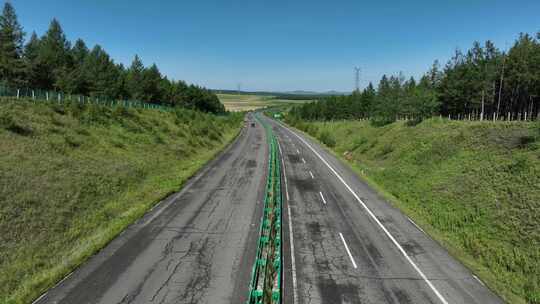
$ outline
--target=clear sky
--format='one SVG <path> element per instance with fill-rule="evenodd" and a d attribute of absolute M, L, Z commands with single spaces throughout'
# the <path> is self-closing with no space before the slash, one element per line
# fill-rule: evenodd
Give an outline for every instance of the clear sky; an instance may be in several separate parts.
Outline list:
<path fill-rule="evenodd" d="M 164 75 L 213 88 L 235 89 L 240 82 L 242 90 L 271 90 L 276 91 L 305 90 L 324 91 L 328 90 L 351 91 L 354 85 L 353 66 L 362 67 L 361 85 L 365 86 L 368 81 L 378 82 L 383 73 L 395 73 L 402 71 L 407 75 L 418 76 L 428 69 L 435 58 L 445 63 L 456 48 L 467 49 L 474 40 L 493 40 L 498 47 L 505 48 L 505 43 L 511 44 L 520 32 L 537 33 L 540 29 L 540 0 L 379 0 L 373 1 L 351 0 L 159 0 L 12 0 L 25 31 L 30 33 L 34 30 L 41 36 L 54 16 L 59 19 L 69 39 L 83 38 L 89 45 L 101 44 L 118 63 L 130 64 L 134 54 L 139 54 L 146 65 L 156 62 Z"/>

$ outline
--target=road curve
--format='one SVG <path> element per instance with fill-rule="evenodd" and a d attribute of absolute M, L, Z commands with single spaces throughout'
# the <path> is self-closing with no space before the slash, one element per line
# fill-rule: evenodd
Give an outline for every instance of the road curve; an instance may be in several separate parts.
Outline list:
<path fill-rule="evenodd" d="M 198 174 L 188 182 L 182 191 L 166 199 L 66 279 L 39 299 L 36 303 L 74 304 L 181 303 L 243 303 L 247 299 L 250 276 L 255 256 L 267 167 L 267 148 L 264 130 L 260 124 L 243 129 L 238 137 L 219 157 L 212 161 Z"/>
<path fill-rule="evenodd" d="M 388 203 L 348 168 L 319 145 L 302 134 L 270 119 L 265 120 L 272 125 L 279 142 L 283 164 L 284 214 L 283 239 L 284 255 L 284 303 L 299 304 L 332 303 L 446 303 L 456 304 L 469 303 L 495 304 L 504 302 L 476 279 L 469 270 L 448 254 L 446 250 L 428 236 L 407 217 Z"/>

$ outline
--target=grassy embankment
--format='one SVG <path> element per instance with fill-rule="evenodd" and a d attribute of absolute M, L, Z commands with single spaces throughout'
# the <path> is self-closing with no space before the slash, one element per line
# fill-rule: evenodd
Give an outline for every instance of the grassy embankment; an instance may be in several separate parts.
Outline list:
<path fill-rule="evenodd" d="M 179 110 L 175 112 L 76 105 L 68 106 L 37 104 L 1 99 L 0 107 L 0 303 L 28 303 L 110 241 L 128 225 L 140 217 L 157 202 L 168 194 L 178 190 L 182 184 L 236 136 L 242 123 L 242 116 L 237 114 L 220 117 L 187 110 Z"/>
<path fill-rule="evenodd" d="M 474 122 L 463 122 L 431 119 L 414 126 L 399 122 L 382 127 L 373 127 L 366 121 L 310 122 L 289 122 L 323 142 L 392 202 L 412 218 L 510 303 L 540 303 L 540 124 L 517 122 L 508 123 Z"/>
<path fill-rule="evenodd" d="M 267 107 L 276 106 L 288 105 L 293 104 L 304 103 L 312 100 L 299 100 L 279 99 L 272 96 L 255 95 L 239 94 L 217 94 L 218 97 L 228 111 L 236 112 L 241 111 L 249 111 Z"/>

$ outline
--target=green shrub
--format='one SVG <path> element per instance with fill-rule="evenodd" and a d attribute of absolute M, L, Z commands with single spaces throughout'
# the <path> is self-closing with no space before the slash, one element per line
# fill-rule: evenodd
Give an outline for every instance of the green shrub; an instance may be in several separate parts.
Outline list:
<path fill-rule="evenodd" d="M 4 113 L 0 114 L 0 126 L 13 133 L 24 136 L 28 136 L 32 134 L 33 130 L 29 123 L 24 123 L 22 118 L 16 116 L 9 112 Z"/>
<path fill-rule="evenodd" d="M 321 131 L 318 138 L 319 138 L 319 140 L 327 146 L 331 148 L 336 146 L 336 142 L 335 138 L 329 131 L 325 130 Z"/>
<path fill-rule="evenodd" d="M 123 106 L 116 106 L 113 111 L 112 116 L 116 118 L 125 118 L 130 117 L 128 118 L 134 117 L 135 114 L 134 113 L 131 109 Z"/>
<path fill-rule="evenodd" d="M 65 142 L 70 146 L 74 148 L 79 147 L 83 144 L 83 140 L 79 137 L 72 134 L 69 134 L 64 136 Z"/>
<path fill-rule="evenodd" d="M 309 134 L 315 137 L 318 137 L 319 130 L 317 126 L 311 124 L 307 124 L 305 128 L 305 131 Z"/>
<path fill-rule="evenodd" d="M 395 120 L 395 119 L 389 117 L 383 116 L 381 117 L 375 117 L 371 119 L 370 120 L 371 125 L 376 127 L 380 127 L 388 125 L 396 121 Z"/>
<path fill-rule="evenodd" d="M 390 144 L 386 144 L 382 146 L 379 154 L 377 154 L 381 157 L 384 157 L 389 154 L 393 152 L 394 151 L 394 147 Z"/>
<path fill-rule="evenodd" d="M 352 146 L 350 150 L 352 151 L 356 150 L 362 146 L 363 145 L 367 143 L 368 141 L 365 137 L 361 137 L 359 138 L 355 138 L 353 142 Z"/>

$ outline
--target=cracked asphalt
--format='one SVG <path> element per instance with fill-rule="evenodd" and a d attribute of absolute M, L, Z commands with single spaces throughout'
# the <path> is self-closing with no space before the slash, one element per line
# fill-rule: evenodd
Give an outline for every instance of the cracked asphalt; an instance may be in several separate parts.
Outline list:
<path fill-rule="evenodd" d="M 271 124 L 280 144 L 284 175 L 284 221 L 283 231 L 284 285 L 283 303 L 304 304 L 327 303 L 477 303 L 503 303 L 503 301 L 476 279 L 470 271 L 448 254 L 446 250 L 417 227 L 402 213 L 383 199 L 347 166 L 343 164 L 324 148 L 301 133 L 271 120 L 265 119 Z M 362 204 L 363 202 L 381 225 L 381 227 Z M 294 251 L 291 256 L 291 227 Z M 424 274 L 425 280 L 415 268 L 413 264 Z M 388 234 L 395 238 L 395 244 Z M 396 243 L 402 248 L 402 253 Z"/>
<path fill-rule="evenodd" d="M 247 125 L 233 143 L 219 156 L 208 164 L 177 193 L 170 196 L 128 229 L 66 279 L 41 298 L 37 303 L 79 304 L 178 303 L 243 303 L 247 299 L 252 267 L 254 262 L 261 215 L 267 165 L 267 147 L 264 129 L 258 124 L 254 127 Z"/>
<path fill-rule="evenodd" d="M 398 210 L 389 204 L 345 165 L 311 139 L 272 120 L 263 118 L 271 124 L 280 144 L 280 155 L 284 167 L 283 174 L 283 289 L 282 302 L 296 304 L 337 303 L 504 303 L 467 269 Z M 258 122 L 254 128 L 248 123 L 236 140 L 219 156 L 208 164 L 177 193 L 167 198 L 54 288 L 48 291 L 37 303 L 73 304 L 168 303 L 246 303 L 262 212 L 268 150 L 263 127 Z"/>

